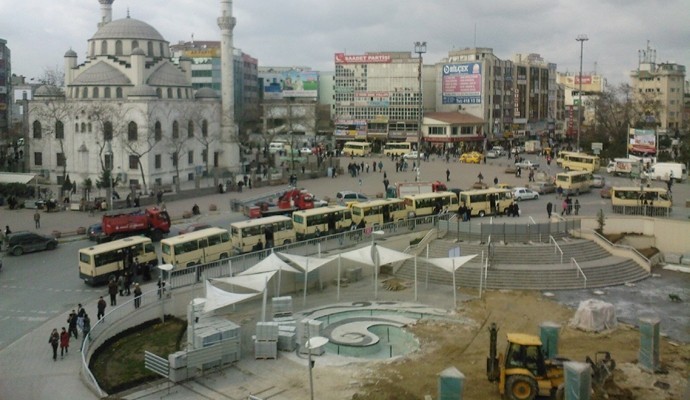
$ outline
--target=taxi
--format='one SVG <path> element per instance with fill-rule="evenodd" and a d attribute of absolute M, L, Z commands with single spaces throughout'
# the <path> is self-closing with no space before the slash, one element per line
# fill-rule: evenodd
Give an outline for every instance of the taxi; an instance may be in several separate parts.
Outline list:
<path fill-rule="evenodd" d="M 473 163 L 478 164 L 482 161 L 483 157 L 481 153 L 474 151 L 473 152 L 463 153 L 460 157 L 459 161 L 463 163 Z"/>

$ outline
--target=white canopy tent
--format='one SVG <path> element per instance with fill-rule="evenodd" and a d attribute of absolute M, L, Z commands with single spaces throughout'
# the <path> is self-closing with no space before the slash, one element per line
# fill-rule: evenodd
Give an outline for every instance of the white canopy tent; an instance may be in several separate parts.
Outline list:
<path fill-rule="evenodd" d="M 253 266 L 239 274 L 241 276 L 261 273 L 274 271 L 278 271 L 278 276 L 277 293 L 279 296 L 282 276 L 282 271 L 297 273 L 301 272 L 300 271 L 292 267 L 275 254 L 272 252 L 271 254 Z"/>
<path fill-rule="evenodd" d="M 270 280 L 274 276 L 277 271 L 270 271 L 261 273 L 222 278 L 211 279 L 212 282 L 217 282 L 231 285 L 232 286 L 237 286 L 258 292 L 263 292 L 266 288 L 266 281 Z"/>
<path fill-rule="evenodd" d="M 430 263 L 451 273 L 453 282 L 454 306 L 458 305 L 457 304 L 457 291 L 456 286 L 455 271 L 463 265 L 468 262 L 472 259 L 477 256 L 476 254 L 474 255 L 462 256 L 458 257 L 438 258 L 427 258 L 423 260 Z"/>
<path fill-rule="evenodd" d="M 238 303 L 261 294 L 261 292 L 247 293 L 236 293 L 225 291 L 212 285 L 209 279 L 205 282 L 206 296 L 206 303 L 205 301 L 203 312 L 207 313 L 220 308 Z"/>
<path fill-rule="evenodd" d="M 278 253 L 279 257 L 284 257 L 288 260 L 304 270 L 305 272 L 304 286 L 303 299 L 303 307 L 306 303 L 306 299 L 308 275 L 311 270 L 315 270 L 327 264 L 336 259 L 335 257 L 317 258 L 298 255 L 294 255 L 286 253 Z"/>
<path fill-rule="evenodd" d="M 384 265 L 406 260 L 411 258 L 416 257 L 412 255 L 383 247 L 376 244 L 371 244 L 371 245 L 356 249 L 339 255 L 339 256 L 347 259 L 353 261 L 374 267 L 374 288 L 375 298 L 377 298 L 377 287 L 378 269 L 380 265 Z M 340 261 L 338 267 L 338 293 L 339 295 L 340 277 Z M 415 261 L 415 289 L 416 287 L 416 259 Z"/>

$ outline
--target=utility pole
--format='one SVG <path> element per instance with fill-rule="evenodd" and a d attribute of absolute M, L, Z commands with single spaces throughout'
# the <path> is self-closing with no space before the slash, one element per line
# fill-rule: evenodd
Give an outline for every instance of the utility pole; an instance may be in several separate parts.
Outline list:
<path fill-rule="evenodd" d="M 423 60 L 422 56 L 427 50 L 427 45 L 425 41 L 423 42 L 414 42 L 414 50 L 418 55 L 419 64 L 418 67 L 418 76 L 419 98 L 419 116 L 417 136 L 417 162 L 416 181 L 420 181 L 421 161 L 422 126 L 423 124 L 423 104 L 422 81 L 422 74 Z"/>
<path fill-rule="evenodd" d="M 576 41 L 579 41 L 581 49 L 580 54 L 579 82 L 579 96 L 577 128 L 577 151 L 580 152 L 580 140 L 581 128 L 582 110 L 583 106 L 582 101 L 582 76 L 583 54 L 583 48 L 584 42 L 589 40 L 586 34 L 581 34 L 577 36 Z"/>

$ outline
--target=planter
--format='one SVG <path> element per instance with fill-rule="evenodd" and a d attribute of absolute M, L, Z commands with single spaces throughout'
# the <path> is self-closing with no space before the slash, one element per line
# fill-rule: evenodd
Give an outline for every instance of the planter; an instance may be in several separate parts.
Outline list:
<path fill-rule="evenodd" d="M 210 204 L 209 207 L 209 211 L 217 211 L 217 205 L 215 204 Z"/>
<path fill-rule="evenodd" d="M 77 234 L 81 235 L 86 234 L 86 228 L 84 227 L 78 227 L 77 230 Z"/>
<path fill-rule="evenodd" d="M 52 230 L 52 234 L 55 238 L 59 238 L 61 237 L 61 233 L 60 231 L 54 230 L 53 232 Z"/>

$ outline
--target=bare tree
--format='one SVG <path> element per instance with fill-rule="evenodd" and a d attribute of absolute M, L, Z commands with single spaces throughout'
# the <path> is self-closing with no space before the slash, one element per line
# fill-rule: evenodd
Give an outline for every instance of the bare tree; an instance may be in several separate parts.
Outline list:
<path fill-rule="evenodd" d="M 44 122 L 41 127 L 42 131 L 46 138 L 53 138 L 57 143 L 60 148 L 58 155 L 58 165 L 62 170 L 62 177 L 65 178 L 67 174 L 67 156 L 65 152 L 65 126 L 68 122 L 75 109 L 73 103 L 65 102 L 64 94 L 49 101 L 40 103 L 36 102 L 34 107 L 32 107 L 33 115 L 40 121 Z"/>
<path fill-rule="evenodd" d="M 185 155 L 185 151 L 188 147 L 188 142 L 194 138 L 193 134 L 190 136 L 188 120 L 183 119 L 189 111 L 187 109 L 188 103 L 170 111 L 175 115 L 179 116 L 180 119 L 173 120 L 173 127 L 171 135 L 167 139 L 167 145 L 170 152 L 171 159 L 175 168 L 175 179 L 176 191 L 180 192 L 180 162 Z"/>
<path fill-rule="evenodd" d="M 143 136 L 138 126 L 133 126 L 131 122 L 127 126 L 127 135 L 120 136 L 120 140 L 123 147 L 127 152 L 136 157 L 142 181 L 142 188 L 144 193 L 148 193 L 146 178 L 141 160 L 147 154 L 151 152 L 162 138 L 162 130 L 161 123 L 157 117 L 162 109 L 157 103 L 152 103 L 152 105 L 148 106 L 144 118 L 147 122 Z"/>
<path fill-rule="evenodd" d="M 61 67 L 57 66 L 51 67 L 44 67 L 42 75 L 37 80 L 42 84 L 47 85 L 51 85 L 55 86 L 59 88 L 63 88 L 65 84 L 65 72 Z"/>
<path fill-rule="evenodd" d="M 202 156 L 205 164 L 205 170 L 210 173 L 210 156 L 209 151 L 211 144 L 220 140 L 220 132 L 209 125 L 209 121 L 215 120 L 214 116 L 219 114 L 220 110 L 220 103 L 216 102 L 209 103 L 197 102 L 192 106 L 186 108 L 185 117 L 187 121 L 187 129 L 193 129 L 192 134 L 195 140 L 199 142 L 204 148 Z"/>

